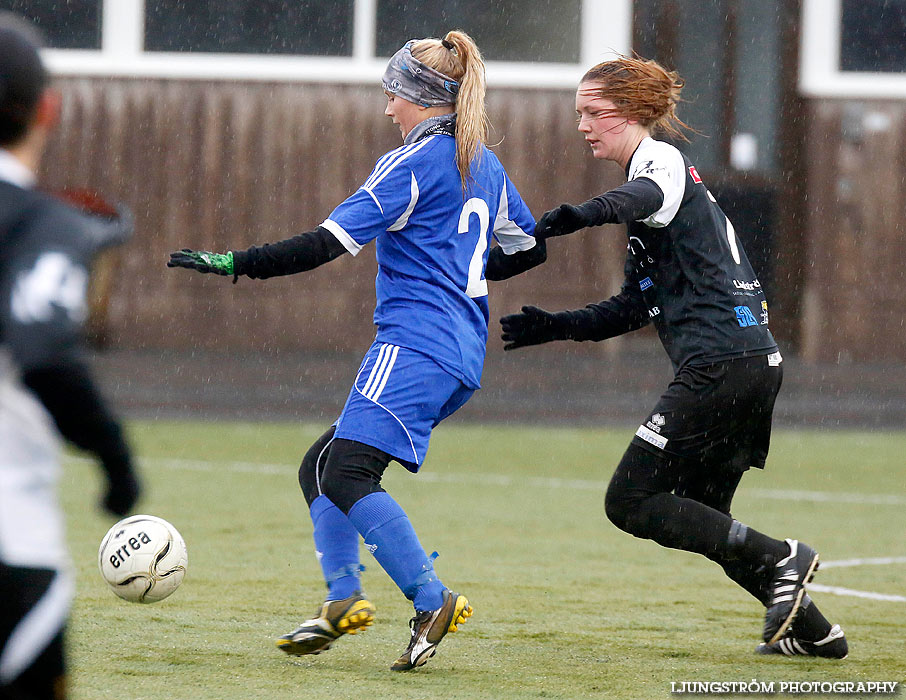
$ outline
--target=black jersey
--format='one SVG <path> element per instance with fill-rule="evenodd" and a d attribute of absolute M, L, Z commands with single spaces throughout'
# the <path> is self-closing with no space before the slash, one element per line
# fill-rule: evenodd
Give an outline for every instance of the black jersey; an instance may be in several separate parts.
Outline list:
<path fill-rule="evenodd" d="M 629 180 L 647 178 L 655 182 L 665 195 L 660 209 L 643 220 L 629 223 L 624 290 L 642 301 L 675 368 L 739 357 L 769 354 L 778 350 L 768 326 L 768 307 L 764 292 L 728 219 L 702 181 L 695 168 L 679 150 L 666 143 L 646 137 L 635 151 L 627 170 Z"/>
<path fill-rule="evenodd" d="M 78 346 L 78 334 L 86 313 L 85 298 L 89 266 L 93 252 L 83 216 L 45 194 L 0 181 L 0 342 L 11 354 L 16 366 L 25 371 L 33 367 L 50 365 L 65 361 Z"/>
<path fill-rule="evenodd" d="M 20 408 L 30 402 L 26 391 L 40 400 L 63 436 L 75 445 L 96 453 L 111 478 L 131 474 L 131 459 L 117 420 L 98 391 L 83 355 L 81 332 L 87 311 L 86 298 L 89 265 L 99 249 L 125 238 L 123 227 L 131 225 L 130 221 L 86 215 L 49 195 L 0 180 L 0 389 L 0 408 L 34 418 L 22 427 L 17 439 L 28 440 L 42 433 L 42 418 Z M 0 460 L 0 469 L 7 463 L 8 454 Z"/>

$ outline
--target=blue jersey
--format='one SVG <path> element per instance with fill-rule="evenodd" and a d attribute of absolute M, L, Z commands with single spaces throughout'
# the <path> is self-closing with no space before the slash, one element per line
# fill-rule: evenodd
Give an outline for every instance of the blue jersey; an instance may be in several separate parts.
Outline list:
<path fill-rule="evenodd" d="M 322 226 L 331 231 L 353 256 L 372 239 L 376 239 L 377 264 L 375 321 L 378 340 L 426 354 L 470 388 L 478 389 L 486 350 L 488 318 L 487 282 L 483 279 L 492 235 L 508 255 L 534 247 L 534 219 L 495 155 L 483 146 L 472 166 L 472 178 L 464 194 L 455 161 L 455 139 L 448 135 L 435 133 L 383 155 L 364 184 L 334 210 Z"/>

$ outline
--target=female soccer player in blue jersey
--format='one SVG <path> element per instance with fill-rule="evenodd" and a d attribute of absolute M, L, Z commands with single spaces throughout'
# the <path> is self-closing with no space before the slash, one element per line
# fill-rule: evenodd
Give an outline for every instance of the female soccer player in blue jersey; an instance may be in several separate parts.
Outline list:
<path fill-rule="evenodd" d="M 684 125 L 675 112 L 683 82 L 654 61 L 623 57 L 594 66 L 582 79 L 575 97 L 579 128 L 595 158 L 615 162 L 622 168 L 629 182 L 579 205 L 563 204 L 547 213 L 538 221 L 537 238 L 558 236 L 605 223 L 627 224 L 628 247 L 621 293 L 580 310 L 551 313 L 531 306 L 501 320 L 506 350 L 557 340 L 604 340 L 653 323 L 677 374 L 639 428 L 611 479 L 605 501 L 606 514 L 617 527 L 639 538 L 652 539 L 663 546 L 699 553 L 718 563 L 732 579 L 767 607 L 760 653 L 842 658 L 849 650 L 841 628 L 830 625 L 804 591 L 818 564 L 818 553 L 797 540 L 776 540 L 732 518 L 730 504 L 743 473 L 751 467 L 763 468 L 768 451 L 773 407 L 782 379 L 782 358 L 768 327 L 768 307 L 763 290 L 730 223 L 691 162 L 674 146 L 651 137 L 660 131 L 681 139 Z"/>
<path fill-rule="evenodd" d="M 472 614 L 468 599 L 444 587 L 403 509 L 381 488 L 381 476 L 392 459 L 416 473 L 425 458 L 432 428 L 463 405 L 479 386 L 486 346 L 488 317 L 487 280 L 506 279 L 545 261 L 545 248 L 533 238 L 534 219 L 494 154 L 486 148 L 485 77 L 481 54 L 469 35 L 453 30 L 442 39 L 411 40 L 392 57 L 381 82 L 388 102 L 385 112 L 399 127 L 405 144 L 380 158 L 368 179 L 315 230 L 280 242 L 222 254 L 185 250 L 172 254 L 168 265 L 212 273 L 263 278 L 306 271 L 346 253 L 354 255 L 376 238 L 376 340 L 366 354 L 339 419 L 306 453 L 299 472 L 300 484 L 310 508 L 316 549 L 329 592 L 319 614 L 276 642 L 283 651 L 296 655 L 321 653 L 343 634 L 371 625 L 375 609 L 361 591 L 358 536 L 362 536 L 376 559 L 415 607 L 409 645 L 391 669 L 408 670 L 424 664 L 446 634 Z M 489 249 L 491 235 L 499 245 Z"/>

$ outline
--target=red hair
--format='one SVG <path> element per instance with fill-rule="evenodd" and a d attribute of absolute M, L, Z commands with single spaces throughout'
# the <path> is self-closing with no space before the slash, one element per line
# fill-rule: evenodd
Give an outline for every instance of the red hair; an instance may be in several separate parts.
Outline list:
<path fill-rule="evenodd" d="M 598 83 L 593 90 L 596 96 L 609 100 L 623 116 L 636 120 L 653 133 L 661 131 L 673 137 L 688 141 L 683 130 L 695 131 L 676 116 L 676 109 L 684 83 L 676 71 L 669 71 L 656 62 L 636 57 L 621 56 L 614 60 L 601 63 L 588 70 L 580 82 Z"/>

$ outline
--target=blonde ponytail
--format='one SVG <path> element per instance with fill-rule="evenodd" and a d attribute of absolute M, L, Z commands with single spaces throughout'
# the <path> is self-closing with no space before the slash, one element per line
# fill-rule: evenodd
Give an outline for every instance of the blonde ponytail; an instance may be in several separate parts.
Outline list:
<path fill-rule="evenodd" d="M 453 30 L 447 33 L 443 40 L 425 39 L 416 42 L 412 48 L 412 55 L 426 65 L 459 82 L 459 89 L 456 100 L 457 121 L 455 134 L 456 144 L 456 162 L 464 191 L 470 178 L 471 166 L 476 157 L 480 157 L 482 144 L 486 142 L 489 125 L 485 102 L 486 84 L 484 63 L 477 45 L 467 33 Z"/>

